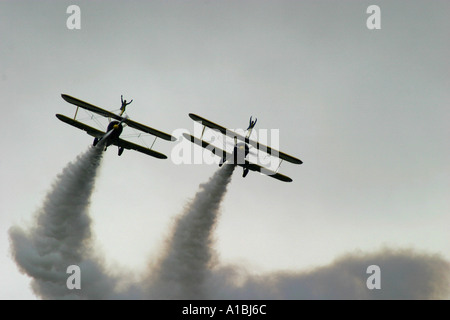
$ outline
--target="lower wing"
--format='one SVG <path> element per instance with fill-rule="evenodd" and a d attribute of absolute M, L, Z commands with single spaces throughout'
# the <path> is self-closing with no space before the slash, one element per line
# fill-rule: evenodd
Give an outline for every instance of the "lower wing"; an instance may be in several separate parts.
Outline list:
<path fill-rule="evenodd" d="M 114 140 L 113 144 L 123 148 L 137 151 L 157 158 L 162 159 L 167 159 L 167 156 L 163 154 L 153 150 L 146 148 L 142 146 L 122 139 Z M 63 115 L 57 113 L 56 117 L 60 120 L 81 130 L 86 131 L 90 135 L 97 138 L 102 138 L 105 134 L 105 132 L 99 130 L 89 126 L 85 124 Z"/>
<path fill-rule="evenodd" d="M 211 144 L 203 140 L 201 140 L 189 134 L 185 133 L 182 134 L 185 138 L 193 143 L 198 145 L 210 151 L 214 154 L 222 158 L 227 158 L 232 157 L 232 154 L 226 151 L 214 146 Z"/>
<path fill-rule="evenodd" d="M 122 139 L 118 139 L 118 140 L 112 143 L 118 146 L 127 149 L 134 150 L 160 159 L 167 159 L 167 156 L 163 154 L 158 152 L 142 146 Z"/>
<path fill-rule="evenodd" d="M 253 171 L 258 172 L 276 179 L 286 182 L 290 182 L 294 181 L 291 178 L 279 173 L 273 171 L 259 165 L 250 162 L 246 160 L 244 164 L 237 164 L 242 167 Z"/>
<path fill-rule="evenodd" d="M 270 170 L 266 168 L 256 164 L 250 162 L 246 160 L 244 164 L 236 164 L 246 169 L 261 173 L 284 182 L 291 182 L 292 179 L 284 175 Z M 184 133 L 183 135 L 185 138 L 193 143 L 198 145 L 210 151 L 214 154 L 223 158 L 228 159 L 232 159 L 233 155 L 230 153 L 212 145 L 204 140 L 201 140 L 191 135 Z"/>
<path fill-rule="evenodd" d="M 106 134 L 102 131 L 89 126 L 85 124 L 68 117 L 60 114 L 56 114 L 56 117 L 60 120 L 79 129 L 86 131 L 89 135 L 99 138 Z"/>

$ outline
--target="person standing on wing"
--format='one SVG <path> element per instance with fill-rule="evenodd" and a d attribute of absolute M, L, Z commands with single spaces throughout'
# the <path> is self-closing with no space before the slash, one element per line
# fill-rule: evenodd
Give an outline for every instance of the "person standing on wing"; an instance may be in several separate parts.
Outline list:
<path fill-rule="evenodd" d="M 132 100 L 128 102 L 125 100 L 123 100 L 123 95 L 121 95 L 121 101 L 122 105 L 120 109 L 121 111 L 120 116 L 122 116 L 125 111 L 127 105 L 132 104 L 130 103 L 134 100 L 132 98 Z"/>

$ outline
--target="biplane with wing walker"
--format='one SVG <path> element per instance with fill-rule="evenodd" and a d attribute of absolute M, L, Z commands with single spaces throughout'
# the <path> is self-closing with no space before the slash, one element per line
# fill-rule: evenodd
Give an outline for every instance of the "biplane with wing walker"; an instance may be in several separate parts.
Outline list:
<path fill-rule="evenodd" d="M 139 123 L 130 119 L 124 114 L 127 105 L 129 105 L 133 100 L 128 102 L 121 97 L 122 103 L 119 115 L 103 109 L 86 102 L 65 94 L 61 94 L 63 99 L 77 107 L 74 117 L 72 118 L 60 114 L 56 114 L 56 117 L 60 120 L 70 125 L 87 132 L 90 135 L 94 137 L 93 145 L 96 146 L 100 141 L 106 150 L 109 145 L 116 145 L 118 148 L 118 153 L 119 157 L 123 153 L 124 149 L 128 149 L 137 151 L 160 159 L 167 159 L 167 156 L 152 149 L 157 138 L 169 141 L 174 141 L 177 139 L 171 135 Z M 152 146 L 149 148 L 143 146 L 120 138 L 124 125 L 155 136 Z M 108 118 L 110 122 L 105 132 L 76 120 L 79 108 L 84 109 L 102 116 Z"/>
<path fill-rule="evenodd" d="M 200 139 L 189 134 L 185 133 L 183 135 L 186 139 L 210 151 L 221 158 L 219 164 L 220 167 L 226 162 L 235 165 L 241 166 L 243 169 L 243 178 L 247 175 L 250 170 L 264 174 L 284 182 L 291 182 L 292 179 L 278 172 L 282 162 L 284 160 L 294 164 L 302 164 L 303 162 L 299 159 L 250 139 L 251 133 L 256 124 L 257 119 L 253 120 L 251 116 L 249 125 L 244 136 L 206 119 L 190 112 L 189 117 L 193 120 L 203 125 L 202 133 Z M 219 148 L 206 141 L 202 140 L 203 135 L 206 127 L 217 130 L 224 135 L 234 139 L 234 147 L 232 153 Z M 280 162 L 276 171 L 271 170 L 258 164 L 250 162 L 247 158 L 250 151 L 250 146 L 264 152 L 271 156 L 279 158 Z"/>

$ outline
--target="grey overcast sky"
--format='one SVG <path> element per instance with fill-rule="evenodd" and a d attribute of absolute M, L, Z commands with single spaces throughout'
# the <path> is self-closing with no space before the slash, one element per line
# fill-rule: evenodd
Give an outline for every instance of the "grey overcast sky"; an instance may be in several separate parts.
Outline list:
<path fill-rule="evenodd" d="M 0 88 L 2 103 L 0 222 L 0 299 L 34 299 L 27 276 L 20 273 L 10 254 L 8 230 L 12 225 L 27 226 L 58 173 L 93 142 L 90 136 L 59 121 L 54 114 L 73 115 L 75 108 L 60 98 L 63 92 L 109 110 L 120 108 L 120 95 L 134 100 L 127 111 L 131 118 L 168 133 L 181 128 L 194 132 L 194 124 L 187 114 L 192 112 L 230 128 L 246 128 L 250 115 L 258 117 L 257 129 L 279 129 L 279 149 L 304 160 L 301 166 L 283 163 L 279 171 L 293 178 L 293 183 L 285 183 L 254 173 L 243 179 L 241 170 L 235 171 L 223 204 L 216 232 L 216 247 L 222 264 L 241 264 L 253 274 L 283 270 L 301 270 L 324 265 L 349 252 L 377 250 L 382 247 L 407 248 L 438 255 L 450 261 L 449 227 L 450 223 L 450 63 L 450 1 L 186 1 L 0 1 Z M 127 150 L 120 158 L 115 147 L 105 153 L 90 208 L 96 245 L 111 269 L 122 268 L 138 274 L 158 252 L 173 220 L 197 190 L 218 168 L 214 165 L 174 164 L 171 158 L 172 148 L 178 144 L 157 140 L 155 149 L 168 155 L 170 159 L 163 161 Z M 381 7 L 381 30 L 368 30 L 366 8 L 373 3 Z M 73 3 L 81 8 L 81 30 L 68 30 L 66 8 Z"/>

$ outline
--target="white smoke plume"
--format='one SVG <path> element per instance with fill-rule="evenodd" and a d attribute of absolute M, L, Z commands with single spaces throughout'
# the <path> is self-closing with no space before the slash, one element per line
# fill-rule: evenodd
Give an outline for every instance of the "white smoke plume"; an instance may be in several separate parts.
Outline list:
<path fill-rule="evenodd" d="M 101 148 L 92 148 L 69 164 L 58 177 L 37 214 L 33 225 L 27 230 L 17 226 L 11 227 L 9 231 L 12 255 L 21 271 L 30 276 L 32 288 L 37 296 L 44 299 L 450 299 L 450 263 L 439 255 L 418 252 L 412 249 L 393 249 L 385 248 L 372 253 L 356 253 L 344 255 L 328 265 L 304 271 L 281 271 L 254 276 L 242 266 L 221 265 L 214 248 L 214 231 L 220 215 L 220 207 L 235 167 L 226 165 L 220 169 L 205 183 L 200 185 L 199 190 L 174 223 L 159 259 L 151 263 L 139 282 L 130 284 L 126 275 L 112 276 L 92 249 L 91 226 L 88 210 L 97 170 L 100 164 L 102 155 Z M 69 290 L 66 285 L 68 265 L 77 264 L 81 270 L 81 290 Z M 366 283 L 369 276 L 366 271 L 369 265 L 379 265 L 381 272 L 381 289 L 368 290 Z"/>
<path fill-rule="evenodd" d="M 207 183 L 200 185 L 200 189 L 175 222 L 161 259 L 149 268 L 149 275 L 143 282 L 144 298 L 159 299 L 314 299 L 448 299 L 450 292 L 450 263 L 440 256 L 420 253 L 412 249 L 398 249 L 384 248 L 372 253 L 359 252 L 342 256 L 329 265 L 305 271 L 281 271 L 255 276 L 239 266 L 220 266 L 214 247 L 214 230 L 219 217 L 220 207 L 233 171 L 234 166 L 228 166 L 216 172 Z M 382 289 L 369 289 L 366 282 L 369 276 L 366 269 L 372 265 L 380 266 Z"/>
<path fill-rule="evenodd" d="M 231 165 L 225 165 L 210 178 L 207 183 L 200 185 L 200 189 L 192 200 L 186 207 L 183 214 L 179 216 L 174 226 L 167 243 L 166 248 L 160 261 L 150 271 L 148 292 L 150 298 L 163 299 L 207 299 L 211 294 L 207 285 L 210 281 L 211 271 L 217 262 L 213 244 L 213 231 L 219 215 L 221 203 L 225 194 L 235 166 Z"/>
<path fill-rule="evenodd" d="M 88 214 L 88 209 L 96 175 L 102 156 L 102 147 L 91 147 L 88 151 L 78 157 L 73 163 L 69 163 L 58 176 L 51 189 L 45 199 L 42 207 L 36 214 L 33 224 L 30 229 L 26 231 L 18 226 L 11 227 L 9 231 L 12 255 L 20 270 L 32 278 L 31 286 L 37 296 L 46 299 L 53 299 L 106 298 L 115 286 L 115 280 L 105 274 L 98 259 L 93 257 L 93 253 L 91 249 L 91 220 Z M 82 290 L 68 290 L 66 283 L 69 274 L 65 273 L 69 265 L 78 265 L 82 271 Z"/>
<path fill-rule="evenodd" d="M 450 299 L 450 263 L 440 256 L 424 253 L 420 253 L 412 249 L 400 249 L 384 248 L 372 253 L 366 253 L 358 252 L 344 255 L 328 265 L 305 271 L 289 271 L 277 272 L 255 276 L 235 266 L 223 267 L 215 272 L 217 290 L 214 299 L 278 299 L 289 300 L 306 299 L 310 300 L 327 299 L 378 299 L 391 300 L 400 299 L 404 300 L 425 299 Z M 372 265 L 377 265 L 380 269 L 380 289 L 368 289 L 367 280 L 372 273 L 367 273 L 367 268 Z"/>

